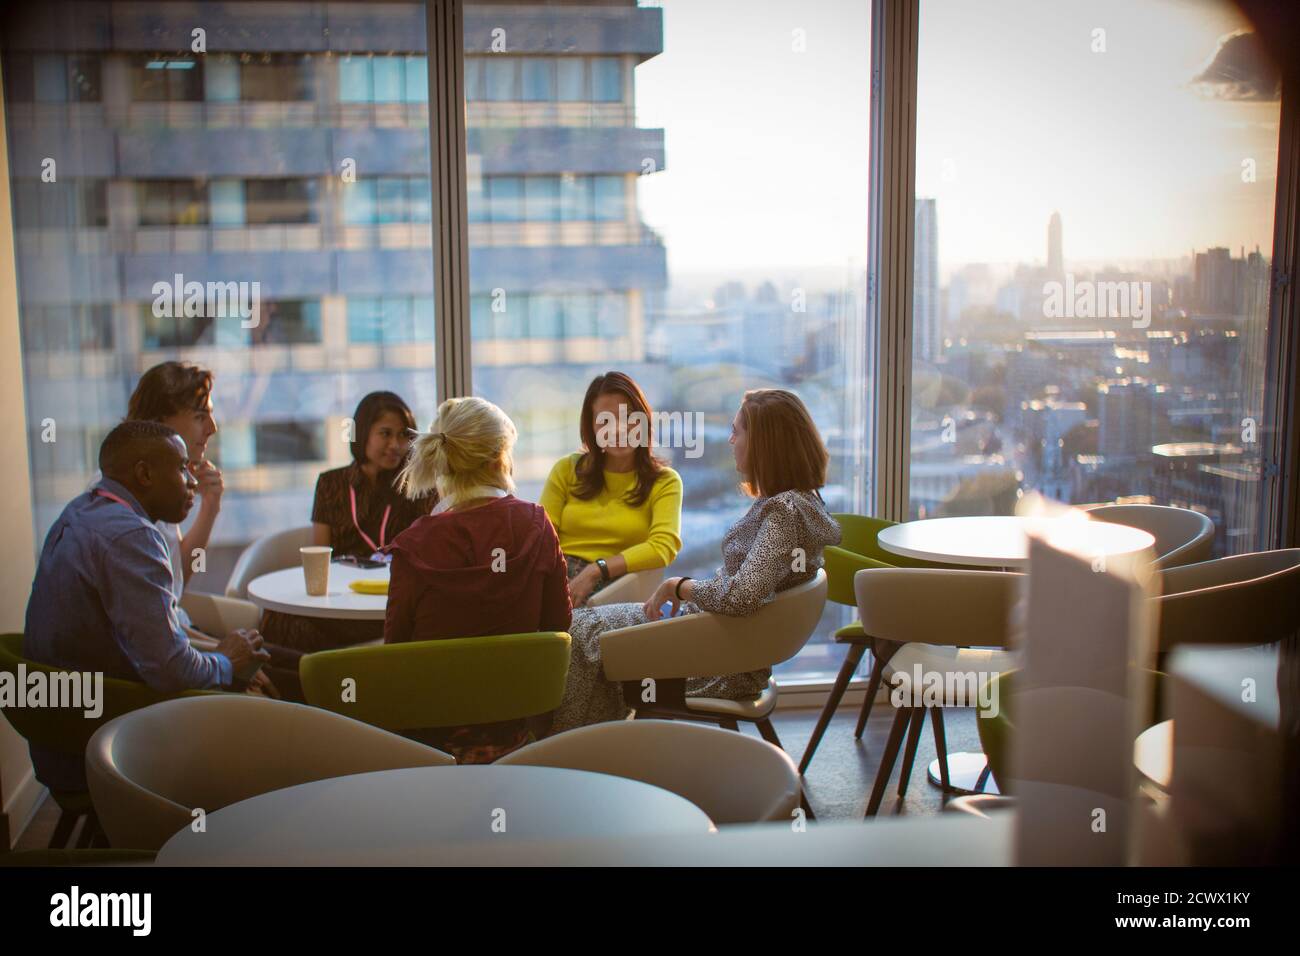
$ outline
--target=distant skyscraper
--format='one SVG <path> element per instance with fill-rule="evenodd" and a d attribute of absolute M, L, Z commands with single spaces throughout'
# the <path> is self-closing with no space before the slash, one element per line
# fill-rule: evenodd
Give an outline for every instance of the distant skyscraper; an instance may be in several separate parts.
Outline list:
<path fill-rule="evenodd" d="M 1049 220 L 1048 233 L 1048 251 L 1047 268 L 1050 275 L 1064 275 L 1063 256 L 1062 223 L 1059 212 L 1053 212 Z"/>
<path fill-rule="evenodd" d="M 1245 284 L 1246 261 L 1244 256 L 1240 259 L 1234 259 L 1226 247 L 1213 247 L 1202 253 L 1194 253 L 1194 278 L 1197 310 L 1201 313 L 1215 315 L 1234 315 L 1240 313 Z"/>
<path fill-rule="evenodd" d="M 934 361 L 942 351 L 939 323 L 939 298 L 938 289 L 936 200 L 917 198 L 915 202 L 914 301 L 913 305 L 914 327 L 914 355 L 928 362 Z"/>

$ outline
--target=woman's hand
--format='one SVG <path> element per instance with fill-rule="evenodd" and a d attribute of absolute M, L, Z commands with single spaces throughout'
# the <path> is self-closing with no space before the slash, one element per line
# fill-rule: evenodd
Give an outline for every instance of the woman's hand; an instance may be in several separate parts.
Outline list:
<path fill-rule="evenodd" d="M 675 616 L 679 608 L 679 602 L 676 596 L 676 587 L 681 580 L 680 576 L 664 579 L 654 593 L 643 605 L 643 611 L 648 621 L 660 620 L 660 608 L 665 603 L 672 603 L 671 616 Z"/>
<path fill-rule="evenodd" d="M 600 570 L 598 566 L 593 563 L 587 566 L 569 582 L 569 588 L 572 605 L 576 607 L 585 605 L 601 578 Z"/>

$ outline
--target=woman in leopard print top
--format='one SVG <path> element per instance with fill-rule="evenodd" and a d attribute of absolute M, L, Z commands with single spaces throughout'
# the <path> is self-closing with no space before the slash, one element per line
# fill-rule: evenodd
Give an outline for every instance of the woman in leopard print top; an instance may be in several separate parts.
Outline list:
<path fill-rule="evenodd" d="M 619 685 L 604 679 L 598 655 L 602 633 L 659 619 L 661 606 L 667 602 L 684 613 L 704 611 L 735 616 L 751 615 L 780 592 L 811 579 L 822 566 L 823 547 L 840 542 L 840 528 L 826 510 L 818 491 L 825 483 L 829 455 L 806 408 L 797 396 L 785 390 L 768 389 L 748 391 L 733 423 L 731 442 L 743 490 L 756 499 L 745 516 L 728 530 L 722 542 L 723 564 L 709 580 L 668 577 L 647 603 L 575 608 L 571 626 L 571 662 L 565 696 L 553 719 L 552 732 L 628 716 Z M 770 668 L 748 673 L 690 678 L 685 687 L 688 696 L 752 699 L 768 685 Z"/>

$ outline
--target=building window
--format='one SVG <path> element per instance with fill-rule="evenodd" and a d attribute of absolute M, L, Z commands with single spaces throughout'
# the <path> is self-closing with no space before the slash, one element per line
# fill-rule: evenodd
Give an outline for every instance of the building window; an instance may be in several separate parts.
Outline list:
<path fill-rule="evenodd" d="M 245 219 L 247 225 L 304 224 L 316 222 L 318 218 L 316 203 L 317 181 L 312 179 L 287 178 L 283 179 L 249 179 L 244 182 Z"/>
<path fill-rule="evenodd" d="M 556 58 L 557 82 L 557 99 L 563 102 L 575 102 L 587 100 L 586 83 L 586 62 L 582 57 L 569 56 Z"/>
<path fill-rule="evenodd" d="M 249 330 L 251 345 L 275 345 L 316 344 L 322 342 L 321 331 L 320 302 L 316 300 L 277 300 L 260 302 L 259 324 Z"/>
<path fill-rule="evenodd" d="M 77 54 L 45 53 L 41 54 L 5 53 L 4 76 L 6 98 L 15 103 L 43 102 L 50 103 L 100 102 L 102 98 L 101 84 L 102 58 L 95 54 Z"/>
<path fill-rule="evenodd" d="M 354 55 L 345 56 L 338 61 L 340 102 L 380 104 L 399 103 L 426 103 L 428 95 L 427 57 L 423 55 Z"/>
<path fill-rule="evenodd" d="M 626 215 L 626 202 L 624 176 L 601 175 L 593 177 L 594 207 L 594 218 L 599 221 L 616 221 L 624 219 Z"/>
<path fill-rule="evenodd" d="M 261 53 L 248 56 L 245 62 L 242 57 L 239 68 L 240 98 L 247 102 L 280 102 L 309 101 L 315 99 L 313 61 L 310 56 L 298 54 Z"/>
<path fill-rule="evenodd" d="M 348 336 L 350 341 L 357 344 L 376 344 L 433 343 L 434 327 L 433 300 L 431 296 L 399 297 L 353 297 L 348 299 L 347 308 Z"/>
<path fill-rule="evenodd" d="M 177 179 L 173 180 L 137 180 L 135 184 L 140 227 L 194 226 L 205 225 L 209 222 L 208 211 L 208 184 L 202 180 Z"/>
<path fill-rule="evenodd" d="M 106 181 L 102 179 L 68 179 L 51 182 L 30 178 L 16 178 L 12 181 L 13 211 L 15 224 L 18 229 L 85 228 L 105 228 L 108 223 L 106 196 Z"/>
<path fill-rule="evenodd" d="M 284 421 L 280 422 L 258 422 L 254 424 L 254 444 L 257 464 L 283 464 L 322 461 L 326 459 L 325 448 L 325 426 L 323 422 Z"/>
<path fill-rule="evenodd" d="M 346 225 L 370 225 L 388 223 L 427 223 L 431 221 L 430 179 L 422 177 L 367 177 L 344 185 L 342 194 L 343 219 Z"/>
<path fill-rule="evenodd" d="M 112 306 L 107 304 L 85 305 L 32 306 L 22 310 L 23 345 L 25 349 L 38 349 L 46 351 L 67 351 L 78 352 L 113 349 Z"/>
<path fill-rule="evenodd" d="M 554 58 L 530 57 L 522 60 L 521 72 L 522 78 L 522 99 L 526 101 L 554 101 L 556 97 L 556 71 Z"/>
<path fill-rule="evenodd" d="M 139 102 L 173 102 L 202 101 L 204 97 L 203 68 L 202 59 L 194 56 L 162 56 L 136 55 L 131 63 L 132 100 Z"/>
<path fill-rule="evenodd" d="M 590 60 L 591 72 L 592 100 L 596 102 L 620 102 L 623 98 L 623 65 L 620 59 L 612 57 L 597 57 Z"/>
<path fill-rule="evenodd" d="M 493 101 L 511 101 L 519 99 L 518 89 L 519 83 L 519 62 L 517 58 L 503 55 L 493 55 L 484 60 L 485 78 L 485 99 Z"/>

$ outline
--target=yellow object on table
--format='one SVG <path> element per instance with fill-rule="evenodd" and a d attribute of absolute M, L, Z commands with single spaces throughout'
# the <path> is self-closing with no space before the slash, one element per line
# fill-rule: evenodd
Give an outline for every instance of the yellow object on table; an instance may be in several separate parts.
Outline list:
<path fill-rule="evenodd" d="M 349 587 L 355 592 L 364 594 L 383 595 L 387 595 L 389 587 L 389 581 L 386 579 L 361 579 L 350 582 Z"/>

